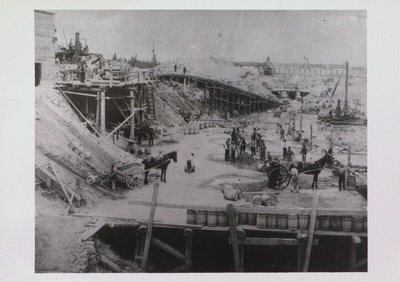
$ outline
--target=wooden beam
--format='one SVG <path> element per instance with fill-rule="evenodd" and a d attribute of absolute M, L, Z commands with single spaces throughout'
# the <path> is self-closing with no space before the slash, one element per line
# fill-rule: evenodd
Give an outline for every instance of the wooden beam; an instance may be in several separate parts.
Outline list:
<path fill-rule="evenodd" d="M 75 213 L 74 208 L 72 201 L 72 200 L 69 196 L 64 185 L 59 176 L 53 165 L 50 163 L 48 164 L 51 166 L 53 173 L 54 174 L 62 189 L 68 201 L 69 205 L 68 213 L 69 212 Z"/>
<path fill-rule="evenodd" d="M 79 116 L 81 116 L 94 131 L 97 135 L 98 136 L 100 136 L 100 134 L 87 118 L 83 115 L 75 105 L 62 90 L 58 87 L 57 87 L 60 92 L 73 108 L 75 109 Z"/>
<path fill-rule="evenodd" d="M 106 133 L 105 126 L 106 119 L 105 114 L 105 94 L 104 90 L 100 92 L 100 130 L 99 130 L 102 136 L 103 134 L 103 137 Z"/>
<path fill-rule="evenodd" d="M 274 207 L 254 208 L 238 207 L 234 207 L 234 210 L 238 212 L 254 213 L 269 214 L 299 214 L 310 215 L 312 209 L 306 208 L 284 208 Z M 184 209 L 189 209 L 213 211 L 226 211 L 225 207 L 218 206 L 200 205 L 184 204 L 166 203 L 158 202 L 157 207 L 169 208 Z M 316 211 L 318 216 L 324 215 L 339 216 L 367 216 L 367 211 L 363 210 L 341 209 L 330 209 L 320 208 Z M 153 204 L 151 202 L 135 200 L 130 200 L 128 205 L 137 205 L 150 206 Z"/>
<path fill-rule="evenodd" d="M 130 107 L 132 118 L 131 116 L 130 125 L 130 139 L 133 140 L 134 140 L 134 136 L 135 120 L 134 114 L 135 112 L 135 92 L 132 90 L 130 90 L 130 98 L 131 96 L 130 103 Z"/>
<path fill-rule="evenodd" d="M 305 240 L 307 237 L 308 236 L 303 233 L 297 233 L 298 248 L 297 249 L 297 271 L 300 272 L 302 271 L 304 254 Z"/>
<path fill-rule="evenodd" d="M 357 236 L 353 236 L 351 239 L 350 249 L 349 262 L 349 267 L 350 271 L 354 271 L 356 270 L 356 266 L 357 252 L 356 253 L 357 247 L 360 243 L 361 245 L 361 241 L 360 237 Z"/>
<path fill-rule="evenodd" d="M 84 93 L 71 91 L 64 91 L 64 93 L 74 95 L 76 95 L 88 97 L 97 98 L 97 95 L 95 94 Z"/>
<path fill-rule="evenodd" d="M 141 264 L 141 268 L 145 271 L 147 270 L 147 266 L 149 254 L 150 244 L 152 235 L 154 220 L 155 213 L 157 201 L 159 185 L 159 183 L 154 183 L 152 202 L 153 204 L 151 208 L 150 213 L 145 241 L 143 255 L 142 263 Z"/>
<path fill-rule="evenodd" d="M 316 219 L 318 203 L 320 195 L 319 191 L 314 196 L 312 210 L 311 212 L 310 219 L 309 229 L 307 241 L 306 251 L 303 268 L 303 272 L 307 272 L 308 270 L 311 253 L 312 246 Z"/>
<path fill-rule="evenodd" d="M 151 243 L 168 253 L 177 258 L 183 261 L 185 261 L 185 255 L 168 244 L 164 242 L 157 238 L 153 237 L 151 239 Z"/>
<path fill-rule="evenodd" d="M 240 239 L 238 242 L 239 245 L 245 245 L 264 246 L 299 246 L 299 243 L 297 239 L 291 238 L 255 238 L 249 237 L 251 238 Z M 314 239 L 312 242 L 313 245 L 318 245 L 319 243 L 319 239 Z"/>
<path fill-rule="evenodd" d="M 96 127 L 98 131 L 96 132 L 100 131 L 100 116 L 101 112 L 100 99 L 101 101 L 100 96 L 101 96 L 100 92 L 101 94 L 100 90 L 97 94 L 98 95 L 97 99 L 96 108 Z M 100 137 L 100 132 L 99 135 Z"/>
<path fill-rule="evenodd" d="M 230 228 L 230 237 L 232 242 L 232 246 L 234 259 L 235 271 L 239 272 L 243 271 L 241 264 L 241 260 L 240 258 L 238 241 L 236 228 L 235 213 L 232 203 L 227 205 L 228 220 Z"/>
<path fill-rule="evenodd" d="M 185 244 L 185 271 L 187 272 L 191 270 L 192 268 L 192 257 L 193 239 L 193 230 L 191 229 L 186 229 L 184 230 Z"/>
<path fill-rule="evenodd" d="M 102 143 L 111 136 L 120 128 L 135 115 L 136 112 L 134 112 L 134 113 L 130 115 L 122 122 L 116 127 L 106 136 L 102 139 L 100 143 Z"/>

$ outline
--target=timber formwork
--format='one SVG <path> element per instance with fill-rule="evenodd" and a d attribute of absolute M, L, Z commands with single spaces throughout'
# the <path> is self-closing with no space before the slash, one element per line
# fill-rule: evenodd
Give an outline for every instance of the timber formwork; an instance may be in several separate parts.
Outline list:
<path fill-rule="evenodd" d="M 158 79 L 162 81 L 177 82 L 185 85 L 192 85 L 204 91 L 206 99 L 206 104 L 211 111 L 230 112 L 236 111 L 239 115 L 245 115 L 257 112 L 261 112 L 281 106 L 281 103 L 272 99 L 266 98 L 219 81 L 202 77 L 183 74 L 160 74 L 162 75 L 157 75 Z"/>
<path fill-rule="evenodd" d="M 156 82 L 153 75 L 139 73 L 136 75 L 132 74 L 123 81 L 105 80 L 90 80 L 83 82 L 75 80 L 57 82 L 57 89 L 67 96 L 67 100 L 71 103 L 76 111 L 79 111 L 79 115 L 95 125 L 93 129 L 100 136 L 108 136 L 106 130 L 112 132 L 116 129 L 130 128 L 129 135 L 125 136 L 132 140 L 134 136 L 134 130 L 135 126 L 141 126 L 145 118 L 149 120 L 156 120 L 155 102 Z"/>

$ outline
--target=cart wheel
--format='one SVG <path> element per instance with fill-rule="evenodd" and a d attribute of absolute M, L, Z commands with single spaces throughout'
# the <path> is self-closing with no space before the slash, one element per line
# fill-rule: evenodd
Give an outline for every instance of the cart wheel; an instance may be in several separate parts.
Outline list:
<path fill-rule="evenodd" d="M 140 187 L 142 186 L 144 178 L 142 178 L 140 174 L 132 175 L 134 174 L 130 174 L 126 176 L 126 178 L 125 182 L 129 189 L 141 188 Z"/>
<path fill-rule="evenodd" d="M 273 177 L 275 177 L 275 179 L 271 180 L 274 182 L 270 183 L 270 188 L 278 190 L 282 190 L 286 188 L 289 185 L 290 181 L 290 175 L 288 171 L 285 167 L 281 166 L 272 170 L 269 175 Z"/>

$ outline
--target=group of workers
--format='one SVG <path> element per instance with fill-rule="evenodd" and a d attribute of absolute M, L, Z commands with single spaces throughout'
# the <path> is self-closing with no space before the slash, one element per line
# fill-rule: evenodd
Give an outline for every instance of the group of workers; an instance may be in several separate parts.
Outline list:
<path fill-rule="evenodd" d="M 178 68 L 177 64 L 175 64 L 174 67 L 174 72 L 176 73 Z M 183 74 L 186 74 L 187 69 L 186 68 L 184 65 L 183 70 Z"/>

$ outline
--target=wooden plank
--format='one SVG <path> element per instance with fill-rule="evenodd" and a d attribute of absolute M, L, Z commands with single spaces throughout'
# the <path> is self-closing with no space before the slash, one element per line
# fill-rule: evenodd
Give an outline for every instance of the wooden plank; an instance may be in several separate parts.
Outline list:
<path fill-rule="evenodd" d="M 130 118 L 134 116 L 136 112 L 135 112 L 130 115 L 122 122 L 116 127 L 106 136 L 102 139 L 100 143 L 102 143 L 111 136 L 120 128 L 128 121 L 130 120 Z"/>
<path fill-rule="evenodd" d="M 360 237 L 356 236 L 353 236 L 351 240 L 350 248 L 349 263 L 349 267 L 350 271 L 355 271 L 356 269 L 356 264 L 357 252 L 356 254 L 357 247 L 361 242 L 361 241 Z"/>
<path fill-rule="evenodd" d="M 234 210 L 238 212 L 252 213 L 269 214 L 299 214 L 310 215 L 312 209 L 302 208 L 286 208 L 272 207 L 256 208 L 234 207 Z M 184 209 L 204 210 L 211 211 L 226 211 L 225 207 L 218 206 L 202 205 L 186 204 L 164 203 L 158 202 L 157 207 L 169 208 Z M 329 209 L 319 208 L 317 212 L 318 216 L 322 215 L 341 216 L 367 216 L 367 211 L 363 210 L 341 209 Z M 150 206 L 153 204 L 151 202 L 135 200 L 130 200 L 128 205 L 137 205 Z"/>
<path fill-rule="evenodd" d="M 73 214 L 74 210 L 74 207 L 71 199 L 70 199 L 68 194 L 63 183 L 60 178 L 57 172 L 52 164 L 50 162 L 50 165 L 54 174 L 62 189 L 64 193 L 65 194 L 69 204 L 69 207 L 68 212 L 70 212 L 70 210 Z"/>
<path fill-rule="evenodd" d="M 234 259 L 235 269 L 236 272 L 240 272 L 243 271 L 241 264 L 241 260 L 240 258 L 238 241 L 237 234 L 235 216 L 235 212 L 232 204 L 228 204 L 227 207 L 228 218 L 231 241 L 232 241 L 232 246 Z"/>
<path fill-rule="evenodd" d="M 106 104 L 105 98 L 105 94 L 104 90 L 100 92 L 100 130 L 99 130 L 102 135 L 105 135 L 106 133 L 105 125 L 106 120 L 105 113 L 106 113 L 105 108 L 105 102 Z"/>
<path fill-rule="evenodd" d="M 147 267 L 149 252 L 151 239 L 152 235 L 154 220 L 155 213 L 157 201 L 159 185 L 159 183 L 154 183 L 154 187 L 153 191 L 152 202 L 153 204 L 151 208 L 150 213 L 147 229 L 143 254 L 143 258 L 142 260 L 141 267 L 145 272 L 147 268 Z"/>
<path fill-rule="evenodd" d="M 77 95 L 81 96 L 90 97 L 97 98 L 97 95 L 95 94 L 91 94 L 78 92 L 68 91 L 64 91 L 65 94 Z"/>
<path fill-rule="evenodd" d="M 86 241 L 87 240 L 100 230 L 106 224 L 105 220 L 99 220 L 94 227 L 85 231 L 82 236 L 82 241 Z"/>
<path fill-rule="evenodd" d="M 320 195 L 318 191 L 314 196 L 312 209 L 310 219 L 309 229 L 307 241 L 305 259 L 304 258 L 303 272 L 307 272 L 309 264 L 311 253 L 313 239 L 315 227 L 316 218 L 317 212 L 317 208 Z"/>
<path fill-rule="evenodd" d="M 185 261 L 185 255 L 168 244 L 164 242 L 157 238 L 153 237 L 151 239 L 151 243 L 168 253 L 179 259 L 183 261 Z"/>
<path fill-rule="evenodd" d="M 192 229 L 186 229 L 184 230 L 185 244 L 185 271 L 187 272 L 191 270 L 192 268 L 192 257 L 193 239 L 193 233 Z"/>
<path fill-rule="evenodd" d="M 298 239 L 290 238 L 253 238 L 252 237 L 248 238 L 240 239 L 238 242 L 239 245 L 244 245 L 263 246 L 299 246 L 299 244 Z M 318 245 L 319 243 L 319 239 L 314 239 L 312 243 L 314 245 Z"/>

